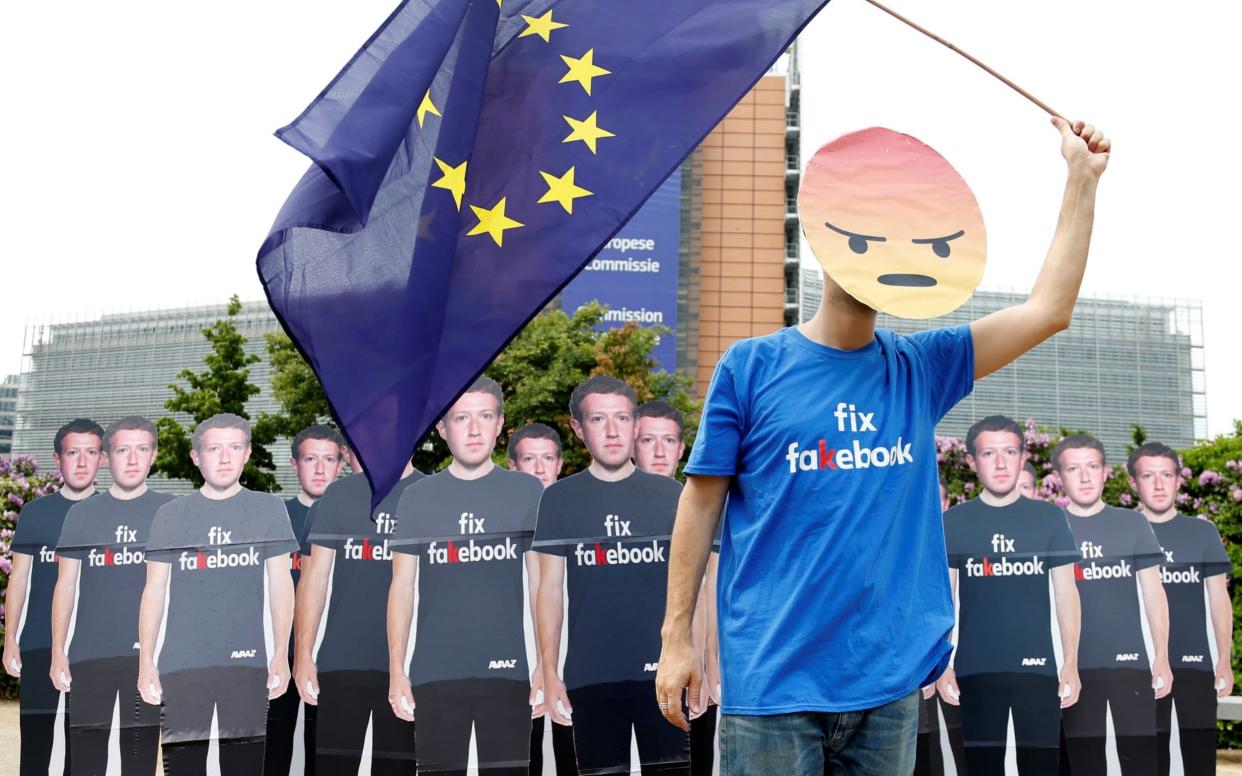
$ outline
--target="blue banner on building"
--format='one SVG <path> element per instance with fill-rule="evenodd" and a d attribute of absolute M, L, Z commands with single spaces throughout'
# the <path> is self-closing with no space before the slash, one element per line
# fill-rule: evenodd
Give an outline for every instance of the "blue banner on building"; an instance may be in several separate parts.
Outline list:
<path fill-rule="evenodd" d="M 609 308 L 601 328 L 611 328 L 633 321 L 643 326 L 661 325 L 667 328 L 653 354 L 658 367 L 670 371 L 676 369 L 676 340 L 679 264 L 681 194 L 681 171 L 677 168 L 562 292 L 563 309 L 570 314 L 586 303 L 596 299 Z"/>

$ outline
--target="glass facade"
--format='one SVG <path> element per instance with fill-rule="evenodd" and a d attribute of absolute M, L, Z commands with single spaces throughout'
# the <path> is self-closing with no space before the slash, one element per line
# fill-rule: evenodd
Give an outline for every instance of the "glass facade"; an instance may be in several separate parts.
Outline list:
<path fill-rule="evenodd" d="M 48 466 L 56 429 L 75 417 L 91 417 L 103 426 L 125 415 L 138 414 L 153 419 L 172 415 L 185 426 L 192 420 L 184 413 L 169 413 L 163 405 L 171 397 L 170 383 L 186 384 L 176 376 L 183 368 L 198 372 L 205 370 L 204 359 L 211 349 L 201 330 L 227 315 L 227 304 L 107 315 L 88 321 L 40 323 L 26 327 L 22 373 L 16 398 L 16 420 L 13 436 L 13 453 L 33 455 Z M 246 406 L 252 421 L 261 412 L 275 413 L 279 408 L 270 393 L 270 372 L 263 335 L 281 330 L 266 302 L 246 302 L 234 321 L 240 334 L 247 338 L 246 351 L 260 356 L 261 360 L 250 366 L 250 381 L 261 389 Z M 277 466 L 276 475 L 284 494 L 297 493 L 296 479 L 288 468 L 287 440 L 279 440 L 270 448 Z M 190 483 L 153 477 L 153 488 L 181 494 L 190 490 Z M 111 484 L 105 469 L 100 469 L 100 485 Z"/>
<path fill-rule="evenodd" d="M 18 386 L 18 375 L 8 375 L 0 385 L 0 455 L 7 455 L 11 454 L 13 434 L 16 417 Z"/>
<path fill-rule="evenodd" d="M 1122 298 L 1079 298 L 1071 326 L 998 372 L 978 382 L 971 396 L 962 401 L 941 423 L 939 433 L 962 436 L 974 421 L 992 414 L 1006 414 L 1020 421 L 1032 418 L 1043 427 L 1087 431 L 1102 439 L 1111 463 L 1121 463 L 1132 440 L 1132 424 L 1142 425 L 1149 439 L 1182 449 L 1207 436 L 1202 311 L 1199 301 Z M 908 321 L 881 314 L 876 324 L 903 333 L 966 323 L 1025 300 L 1026 293 L 978 290 L 968 303 L 949 315 L 930 321 Z"/>

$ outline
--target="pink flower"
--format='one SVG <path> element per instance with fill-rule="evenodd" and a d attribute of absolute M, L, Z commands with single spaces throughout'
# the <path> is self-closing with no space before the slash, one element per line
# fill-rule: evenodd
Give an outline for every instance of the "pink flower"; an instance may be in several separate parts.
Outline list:
<path fill-rule="evenodd" d="M 967 482 L 963 484 L 963 489 L 965 493 L 969 493 L 973 492 L 975 485 L 971 482 Z"/>
<path fill-rule="evenodd" d="M 1133 499 L 1130 493 L 1121 493 L 1119 497 L 1120 503 L 1126 506 L 1131 506 L 1133 503 Z"/>
<path fill-rule="evenodd" d="M 1180 473 L 1183 478 L 1188 478 L 1192 476 L 1191 470 L 1187 467 L 1183 467 Z"/>
<path fill-rule="evenodd" d="M 1221 482 L 1222 479 L 1221 475 L 1211 470 L 1206 470 L 1201 473 L 1198 481 L 1200 486 L 1207 487 L 1215 485 Z"/>
<path fill-rule="evenodd" d="M 1242 502 L 1242 489 L 1235 485 L 1231 487 L 1230 494 L 1235 502 Z"/>
<path fill-rule="evenodd" d="M 1054 499 L 1054 503 L 1058 506 L 1064 508 L 1069 505 L 1070 501 L 1067 497 L 1059 496 Z"/>

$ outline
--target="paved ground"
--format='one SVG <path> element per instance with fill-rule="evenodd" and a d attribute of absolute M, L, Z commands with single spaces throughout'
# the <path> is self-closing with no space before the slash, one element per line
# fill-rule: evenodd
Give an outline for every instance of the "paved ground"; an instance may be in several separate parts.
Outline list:
<path fill-rule="evenodd" d="M 0 776 L 17 776 L 18 772 L 17 768 L 19 748 L 18 721 L 18 708 L 16 703 L 4 701 L 0 703 Z M 1218 776 L 1242 776 L 1242 751 L 1222 751 L 1218 753 Z"/>

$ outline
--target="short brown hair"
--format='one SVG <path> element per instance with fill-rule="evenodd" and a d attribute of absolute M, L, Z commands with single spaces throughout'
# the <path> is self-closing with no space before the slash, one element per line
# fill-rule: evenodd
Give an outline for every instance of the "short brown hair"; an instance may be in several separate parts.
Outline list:
<path fill-rule="evenodd" d="M 192 449 L 197 451 L 201 450 L 202 436 L 206 431 L 216 429 L 238 429 L 244 432 L 246 445 L 250 447 L 251 439 L 251 426 L 248 420 L 234 413 L 218 413 L 199 423 L 194 430 L 192 436 Z"/>
<path fill-rule="evenodd" d="M 102 438 L 102 450 L 107 453 L 110 449 L 112 440 L 117 432 L 129 430 L 145 431 L 151 435 L 153 447 L 158 444 L 158 433 L 155 424 L 144 416 L 133 415 L 120 418 L 108 427 Z"/>

